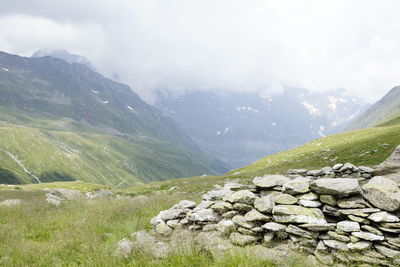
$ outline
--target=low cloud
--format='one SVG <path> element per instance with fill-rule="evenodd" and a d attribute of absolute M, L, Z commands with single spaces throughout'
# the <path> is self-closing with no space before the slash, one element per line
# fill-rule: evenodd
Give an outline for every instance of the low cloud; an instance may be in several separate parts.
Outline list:
<path fill-rule="evenodd" d="M 279 90 L 282 85 L 305 88 L 315 91 L 343 88 L 367 101 L 374 101 L 392 87 L 400 83 L 400 19 L 397 13 L 400 8 L 400 2 L 395 0 L 376 1 L 340 0 L 333 1 L 303 0 L 250 1 L 240 0 L 145 0 L 129 0 L 108 1 L 104 0 L 68 1 L 39 0 L 35 1 L 3 0 L 0 12 L 0 50 L 28 56 L 37 49 L 64 49 L 86 56 L 103 73 L 110 75 L 116 73 L 144 97 L 150 99 L 153 89 L 164 88 L 177 91 L 205 89 L 243 91 L 262 91 L 266 94 Z"/>

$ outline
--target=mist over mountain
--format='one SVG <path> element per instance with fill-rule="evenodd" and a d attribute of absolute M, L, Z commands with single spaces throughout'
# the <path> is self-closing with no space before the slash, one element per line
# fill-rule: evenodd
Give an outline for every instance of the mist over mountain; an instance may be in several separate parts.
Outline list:
<path fill-rule="evenodd" d="M 156 107 L 175 120 L 203 150 L 215 156 L 235 168 L 244 166 L 264 156 L 295 147 L 311 140 L 342 131 L 347 125 L 349 121 L 367 108 L 368 104 L 355 97 L 346 96 L 345 90 L 341 89 L 324 92 L 312 93 L 304 89 L 286 88 L 283 92 L 272 95 L 268 95 L 257 93 L 221 93 L 209 91 L 197 91 L 175 96 L 166 90 L 159 90 L 157 96 Z"/>

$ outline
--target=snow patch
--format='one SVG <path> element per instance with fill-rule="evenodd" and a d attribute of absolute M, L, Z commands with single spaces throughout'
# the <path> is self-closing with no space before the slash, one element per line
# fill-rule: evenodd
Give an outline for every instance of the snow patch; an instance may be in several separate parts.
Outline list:
<path fill-rule="evenodd" d="M 221 135 L 221 131 L 217 131 L 216 135 Z"/>
<path fill-rule="evenodd" d="M 103 104 L 108 104 L 110 102 L 106 100 L 107 101 L 102 101 Z"/>
<path fill-rule="evenodd" d="M 328 96 L 328 97 L 330 104 L 327 106 L 333 111 L 335 111 L 337 107 L 337 103 L 342 103 L 347 102 L 347 100 L 343 98 L 339 97 L 340 98 L 337 98 L 333 96 Z"/>
<path fill-rule="evenodd" d="M 247 111 L 245 110 L 250 111 L 256 113 L 260 112 L 258 110 L 251 107 L 241 106 L 239 106 L 235 108 L 237 109 L 235 110 L 240 111 Z"/>
<path fill-rule="evenodd" d="M 127 105 L 127 108 L 132 111 L 134 111 L 134 110 L 131 106 Z"/>
<path fill-rule="evenodd" d="M 310 104 L 306 102 L 302 102 L 301 104 L 306 108 L 311 115 L 320 116 L 322 115 L 320 111 L 317 108 Z"/>
<path fill-rule="evenodd" d="M 1 68 L 2 70 L 8 72 L 9 70 L 9 69 L 2 67 Z"/>
<path fill-rule="evenodd" d="M 92 93 L 97 94 L 98 94 L 98 91 L 94 90 L 91 90 Z"/>
<path fill-rule="evenodd" d="M 276 122 L 272 122 L 272 126 L 277 126 L 277 123 Z"/>

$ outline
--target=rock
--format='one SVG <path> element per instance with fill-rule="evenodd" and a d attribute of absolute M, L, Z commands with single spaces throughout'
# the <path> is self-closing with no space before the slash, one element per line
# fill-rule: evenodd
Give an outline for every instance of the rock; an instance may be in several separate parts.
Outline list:
<path fill-rule="evenodd" d="M 301 200 L 308 200 L 312 201 L 317 200 L 319 199 L 319 195 L 312 192 L 308 192 L 310 193 L 300 195 L 297 197 Z"/>
<path fill-rule="evenodd" d="M 357 167 L 354 165 L 350 163 L 346 163 L 340 168 L 340 172 L 344 172 L 348 171 L 355 172 L 359 170 L 358 167 Z"/>
<path fill-rule="evenodd" d="M 363 191 L 363 197 L 376 207 L 386 211 L 390 211 L 392 212 L 400 210 L 400 190 L 397 184 L 393 181 L 380 176 L 373 177 L 369 182 L 362 187 Z"/>
<path fill-rule="evenodd" d="M 271 219 L 270 217 L 265 215 L 261 213 L 255 209 L 252 210 L 246 213 L 244 217 L 246 221 L 252 222 L 257 221 L 270 221 Z"/>
<path fill-rule="evenodd" d="M 383 223 L 379 224 L 383 227 L 390 228 L 400 228 L 400 223 L 398 222 L 396 223 Z"/>
<path fill-rule="evenodd" d="M 197 211 L 204 209 L 207 209 L 211 207 L 211 206 L 215 204 L 215 201 L 205 201 L 203 200 L 197 207 L 192 210 Z"/>
<path fill-rule="evenodd" d="M 229 236 L 230 234 L 231 233 L 236 231 L 236 228 L 234 222 L 231 220 L 221 220 L 216 226 L 216 230 L 220 232 L 223 236 Z"/>
<path fill-rule="evenodd" d="M 232 244 L 240 246 L 244 246 L 255 243 L 258 239 L 256 237 L 248 235 L 244 235 L 237 233 L 231 233 L 230 235 L 230 239 L 232 243 Z"/>
<path fill-rule="evenodd" d="M 173 208 L 178 209 L 192 209 L 196 207 L 196 203 L 192 201 L 186 200 L 181 200 L 178 204 L 174 205 Z"/>
<path fill-rule="evenodd" d="M 282 194 L 275 197 L 275 204 L 278 204 L 289 205 L 297 203 L 298 199 L 288 194 Z"/>
<path fill-rule="evenodd" d="M 348 248 L 346 243 L 340 241 L 334 240 L 323 240 L 324 244 L 329 247 L 340 251 L 349 251 L 349 248 Z"/>
<path fill-rule="evenodd" d="M 263 245 L 266 246 L 274 239 L 274 234 L 272 233 L 266 233 L 264 236 L 263 241 Z"/>
<path fill-rule="evenodd" d="M 309 186 L 310 184 L 311 179 L 303 177 L 299 177 L 285 183 L 283 186 L 283 190 L 281 190 L 285 193 L 292 194 L 297 194 L 308 193 L 310 190 Z"/>
<path fill-rule="evenodd" d="M 331 206 L 336 206 L 337 202 L 335 198 L 331 195 L 320 195 L 320 198 L 319 199 L 322 203 L 327 204 Z"/>
<path fill-rule="evenodd" d="M 52 205 L 58 206 L 61 205 L 61 204 L 65 199 L 59 196 L 51 194 L 47 193 L 49 194 L 46 194 L 46 202 Z"/>
<path fill-rule="evenodd" d="M 234 192 L 229 189 L 223 188 L 219 190 L 216 190 L 210 191 L 203 195 L 202 198 L 203 200 L 208 201 L 212 201 L 221 200 L 226 196 Z"/>
<path fill-rule="evenodd" d="M 308 208 L 292 205 L 279 205 L 273 208 L 273 215 L 276 222 L 281 223 L 315 223 L 319 224 L 323 223 L 327 223 L 321 210 L 316 208 Z"/>
<path fill-rule="evenodd" d="M 367 250 L 371 248 L 372 247 L 372 243 L 371 242 L 363 241 L 358 241 L 360 242 L 351 243 L 347 244 L 347 246 L 350 250 L 359 251 Z"/>
<path fill-rule="evenodd" d="M 8 207 L 17 206 L 21 204 L 22 204 L 22 200 L 18 199 L 6 199 L 8 200 L 3 200 L 5 201 L 0 202 L 0 206 L 6 206 Z"/>
<path fill-rule="evenodd" d="M 302 176 L 306 175 L 307 171 L 306 169 L 289 169 L 287 172 L 288 174 L 293 175 L 302 175 Z"/>
<path fill-rule="evenodd" d="M 398 179 L 399 178 L 398 174 L 400 171 L 400 146 L 396 147 L 391 156 L 375 168 L 375 175 L 384 175 L 391 179 L 397 181 L 395 182 L 400 182 Z"/>
<path fill-rule="evenodd" d="M 232 203 L 239 203 L 243 204 L 252 205 L 257 197 L 255 194 L 248 190 L 239 190 L 224 197 L 223 200 Z"/>
<path fill-rule="evenodd" d="M 275 206 L 274 198 L 276 198 L 272 195 L 268 195 L 260 198 L 257 198 L 254 203 L 254 207 L 259 211 L 265 213 L 271 213 L 273 209 Z"/>
<path fill-rule="evenodd" d="M 361 225 L 361 227 L 362 229 L 375 234 L 378 235 L 384 236 L 383 235 L 383 233 L 381 231 L 374 227 L 367 225 Z"/>
<path fill-rule="evenodd" d="M 168 220 L 170 221 L 166 222 L 167 226 L 174 229 L 179 223 L 179 220 Z"/>
<path fill-rule="evenodd" d="M 348 236 L 339 234 L 338 233 L 333 231 L 330 231 L 326 234 L 328 234 L 328 236 L 336 240 L 343 242 L 350 242 L 350 238 Z"/>
<path fill-rule="evenodd" d="M 156 233 L 157 233 L 163 236 L 169 236 L 172 232 L 173 230 L 168 226 L 167 226 L 165 222 L 160 222 L 160 223 L 156 225 L 155 229 Z"/>
<path fill-rule="evenodd" d="M 212 210 L 218 213 L 224 213 L 232 209 L 233 208 L 232 204 L 231 204 L 227 202 L 222 201 L 218 201 L 213 205 L 211 207 Z"/>
<path fill-rule="evenodd" d="M 344 215 L 352 215 L 362 217 L 367 217 L 372 213 L 380 212 L 380 210 L 379 209 L 371 208 L 366 208 L 362 209 L 340 209 L 339 212 Z"/>
<path fill-rule="evenodd" d="M 400 248 L 400 237 L 398 237 L 392 238 L 394 237 L 389 237 L 388 236 L 387 241 L 389 244 L 394 246 Z"/>
<path fill-rule="evenodd" d="M 311 191 L 321 194 L 326 194 L 342 196 L 347 196 L 353 194 L 361 193 L 361 189 L 357 179 L 347 178 L 325 178 L 321 179 L 313 180 L 310 184 Z"/>
<path fill-rule="evenodd" d="M 303 224 L 299 227 L 306 228 L 311 231 L 318 232 L 322 232 L 334 230 L 336 229 L 336 224 L 334 223 L 328 223 L 324 224 Z"/>
<path fill-rule="evenodd" d="M 327 251 L 327 248 L 323 241 L 319 241 L 317 246 L 316 249 L 318 251 Z"/>
<path fill-rule="evenodd" d="M 122 238 L 117 244 L 117 246 L 116 255 L 121 256 L 125 257 L 123 258 L 128 258 L 133 249 L 133 247 L 134 243 L 128 239 L 126 238 Z"/>
<path fill-rule="evenodd" d="M 400 221 L 400 219 L 396 216 L 392 214 L 385 212 L 378 212 L 372 214 L 367 218 L 375 222 L 380 223 L 380 222 L 387 223 L 395 223 Z"/>
<path fill-rule="evenodd" d="M 251 230 L 239 226 L 237 229 L 237 233 L 238 232 L 241 234 L 246 235 L 255 236 L 254 232 Z"/>
<path fill-rule="evenodd" d="M 245 185 L 234 182 L 229 182 L 224 185 L 224 189 L 233 190 L 231 191 L 236 191 L 241 190 L 246 188 L 246 186 Z"/>
<path fill-rule="evenodd" d="M 323 205 L 322 204 L 322 203 L 318 201 L 308 200 L 299 200 L 298 203 L 299 204 L 302 206 L 307 207 L 313 208 L 317 208 Z"/>
<path fill-rule="evenodd" d="M 387 248 L 387 247 L 375 244 L 374 246 L 377 251 L 382 254 L 389 258 L 395 259 L 393 258 L 399 258 L 400 256 L 400 251 L 395 250 Z"/>
<path fill-rule="evenodd" d="M 274 232 L 283 231 L 286 229 L 286 225 L 281 224 L 273 222 L 269 222 L 265 224 L 261 227 L 263 228 L 270 231 Z"/>
<path fill-rule="evenodd" d="M 351 233 L 352 235 L 357 237 L 361 239 L 363 239 L 369 241 L 383 241 L 385 239 L 384 236 L 373 234 L 374 233 L 365 232 L 359 231 L 361 232 L 353 232 Z"/>
<path fill-rule="evenodd" d="M 360 227 L 359 223 L 351 221 L 342 221 L 337 223 L 337 230 L 345 232 L 356 232 L 360 231 Z"/>
<path fill-rule="evenodd" d="M 222 238 L 220 233 L 216 231 L 214 232 L 201 232 L 197 235 L 191 241 L 187 247 L 188 247 L 193 244 L 193 242 L 199 245 L 199 247 L 203 248 L 207 251 L 211 252 L 213 257 L 220 258 L 224 257 L 225 256 L 227 251 L 233 249 L 234 247 L 230 241 L 224 238 Z"/>
<path fill-rule="evenodd" d="M 158 216 L 159 218 L 165 222 L 169 220 L 173 220 L 179 218 L 180 216 L 183 212 L 183 210 L 179 209 L 168 209 L 170 210 L 165 210 L 160 212 Z"/>
<path fill-rule="evenodd" d="M 192 222 L 217 222 L 220 220 L 220 216 L 211 209 L 203 209 L 194 212 L 190 214 L 188 214 L 188 220 Z"/>
<path fill-rule="evenodd" d="M 319 175 L 317 174 L 319 174 L 321 170 L 310 170 L 305 174 L 308 176 L 310 176 L 315 177 Z"/>
<path fill-rule="evenodd" d="M 282 186 L 286 183 L 290 181 L 290 179 L 284 176 L 280 175 L 265 175 L 267 176 L 259 177 L 255 177 L 253 180 L 253 184 L 260 188 L 268 189 L 269 188 L 273 188 L 278 186 Z"/>
<path fill-rule="evenodd" d="M 363 173 L 368 173 L 370 174 L 374 172 L 374 169 L 373 169 L 369 167 L 363 166 L 359 166 L 359 170 Z"/>
<path fill-rule="evenodd" d="M 244 212 L 247 212 L 253 209 L 252 205 L 249 205 L 240 203 L 236 203 L 233 205 L 233 209 L 236 210 Z"/>
<path fill-rule="evenodd" d="M 254 227 L 254 224 L 251 222 L 246 221 L 245 217 L 241 215 L 237 215 L 233 217 L 232 220 L 236 225 L 243 227 L 247 229 L 250 229 Z"/>
<path fill-rule="evenodd" d="M 238 213 L 237 211 L 229 211 L 227 212 L 223 214 L 222 213 L 222 217 L 226 219 L 230 219 L 234 217 L 234 216 L 239 214 Z"/>
<path fill-rule="evenodd" d="M 370 224 L 370 221 L 367 219 L 360 217 L 352 215 L 348 215 L 348 218 L 353 221 L 356 222 L 364 224 Z"/>
<path fill-rule="evenodd" d="M 347 209 L 362 208 L 366 208 L 368 205 L 364 199 L 360 196 L 353 196 L 355 197 L 345 198 L 341 199 L 337 201 L 337 205 L 341 208 Z"/>
<path fill-rule="evenodd" d="M 291 234 L 305 238 L 311 239 L 316 238 L 315 232 L 313 235 L 312 233 L 298 227 L 293 225 L 289 225 L 285 230 L 287 233 Z"/>
<path fill-rule="evenodd" d="M 82 197 L 82 195 L 80 191 L 76 190 L 71 190 L 60 188 L 56 189 L 50 189 L 48 193 L 49 194 L 55 195 L 60 197 L 64 199 L 65 200 L 81 199 Z"/>
<path fill-rule="evenodd" d="M 336 170 L 340 170 L 343 166 L 345 164 L 338 164 L 334 165 L 332 169 L 335 171 Z"/>
<path fill-rule="evenodd" d="M 132 236 L 135 239 L 132 244 L 133 249 L 140 251 L 144 251 L 152 256 L 156 258 L 165 258 L 171 250 L 171 246 L 166 243 L 158 241 L 155 237 L 146 232 L 146 231 L 145 232 L 144 230 L 133 233 Z"/>
<path fill-rule="evenodd" d="M 205 232 L 210 231 L 214 231 L 218 230 L 216 228 L 216 224 L 207 224 L 203 226 L 202 231 L 207 231 Z"/>
<path fill-rule="evenodd" d="M 324 205 L 323 209 L 322 210 L 323 213 L 329 216 L 338 217 L 341 215 L 341 214 L 338 209 L 335 208 L 328 205 Z"/>

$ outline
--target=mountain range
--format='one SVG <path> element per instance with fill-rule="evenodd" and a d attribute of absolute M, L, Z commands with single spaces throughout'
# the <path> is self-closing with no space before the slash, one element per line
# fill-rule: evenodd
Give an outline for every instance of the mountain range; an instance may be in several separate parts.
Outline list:
<path fill-rule="evenodd" d="M 226 165 L 202 152 L 174 121 L 152 106 L 147 104 L 127 86 L 104 77 L 85 65 L 76 63 L 69 63 L 65 60 L 37 53 L 35 57 L 27 58 L 0 52 L 0 183 L 22 183 L 59 180 L 80 180 L 111 185 L 127 186 L 150 181 L 178 177 L 220 173 L 228 170 Z"/>
<path fill-rule="evenodd" d="M 352 119 L 365 110 L 369 106 L 357 98 L 346 96 L 345 90 L 341 89 L 324 92 L 312 93 L 304 89 L 286 88 L 281 93 L 270 95 L 263 93 L 219 93 L 212 91 L 192 91 L 176 96 L 167 90 L 158 90 L 155 106 L 174 119 L 197 144 L 201 149 L 227 163 L 233 168 L 243 167 L 267 155 L 296 147 L 314 139 L 342 131 Z"/>

